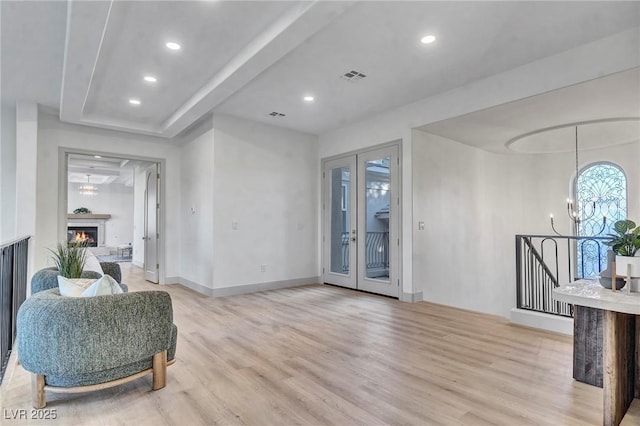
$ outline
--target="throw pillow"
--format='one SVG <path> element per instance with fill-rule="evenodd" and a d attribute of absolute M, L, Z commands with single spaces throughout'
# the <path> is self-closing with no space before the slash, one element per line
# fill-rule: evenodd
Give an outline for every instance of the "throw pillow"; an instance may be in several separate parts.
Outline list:
<path fill-rule="evenodd" d="M 96 281 L 82 292 L 81 297 L 89 297 L 103 295 L 116 294 L 120 294 L 124 292 L 115 279 L 108 275 L 104 275 L 104 276 Z"/>
<path fill-rule="evenodd" d="M 92 279 L 71 279 L 60 276 L 58 276 L 59 289 L 62 296 L 73 297 L 91 297 L 101 295 L 118 294 L 123 293 L 122 287 L 109 275 L 105 275 L 98 280 Z"/>
<path fill-rule="evenodd" d="M 89 250 L 85 248 L 85 262 L 83 270 L 86 271 L 93 271 L 99 273 L 101 276 L 104 275 L 104 272 L 97 257 Z"/>
<path fill-rule="evenodd" d="M 68 278 L 58 275 L 57 277 L 60 294 L 63 296 L 72 297 L 81 297 L 81 294 L 96 281 L 94 278 Z"/>

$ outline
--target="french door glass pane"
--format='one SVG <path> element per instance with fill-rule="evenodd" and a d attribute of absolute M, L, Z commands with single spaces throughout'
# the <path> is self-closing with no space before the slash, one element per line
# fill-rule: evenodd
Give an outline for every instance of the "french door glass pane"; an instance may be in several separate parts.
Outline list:
<path fill-rule="evenodd" d="M 375 160 L 367 161 L 365 165 L 365 206 L 366 212 L 365 235 L 366 277 L 389 282 L 389 251 L 390 175 L 390 156 Z"/>
<path fill-rule="evenodd" d="M 330 180 L 331 184 L 330 188 L 331 198 L 330 206 L 331 210 L 331 243 L 331 272 L 348 275 L 350 268 L 349 261 L 350 237 L 349 232 L 351 224 L 349 223 L 350 217 L 349 193 L 351 172 L 349 167 L 338 167 L 331 170 Z"/>

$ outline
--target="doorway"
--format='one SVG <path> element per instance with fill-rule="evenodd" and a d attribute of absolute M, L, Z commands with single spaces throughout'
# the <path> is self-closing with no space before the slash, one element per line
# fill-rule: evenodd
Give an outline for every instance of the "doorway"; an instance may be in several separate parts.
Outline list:
<path fill-rule="evenodd" d="M 400 245 L 399 220 L 400 195 L 399 190 L 399 149 L 398 144 L 323 161 L 323 278 L 326 283 L 399 298 L 399 249 Z"/>
<path fill-rule="evenodd" d="M 130 263 L 143 269 L 147 280 L 156 283 L 160 283 L 163 250 L 159 240 L 161 232 L 162 214 L 162 202 L 160 180 L 162 162 L 150 158 L 114 156 L 110 154 L 61 150 L 61 167 L 67 172 L 61 174 L 61 218 L 61 231 L 77 240 L 77 234 L 89 239 L 85 242 L 100 261 L 123 263 Z M 83 229 L 75 229 L 81 225 Z"/>

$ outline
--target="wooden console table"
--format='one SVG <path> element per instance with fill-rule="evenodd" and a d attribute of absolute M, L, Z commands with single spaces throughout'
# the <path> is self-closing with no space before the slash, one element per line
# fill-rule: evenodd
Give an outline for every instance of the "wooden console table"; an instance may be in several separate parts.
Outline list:
<path fill-rule="evenodd" d="M 589 307 L 603 310 L 603 394 L 604 426 L 619 425 L 633 400 L 636 396 L 640 396 L 640 361 L 637 355 L 640 344 L 639 332 L 640 328 L 640 293 L 632 293 L 628 294 L 623 290 L 614 292 L 601 286 L 597 280 L 579 280 L 554 289 L 553 296 L 555 300 L 581 306 Z"/>

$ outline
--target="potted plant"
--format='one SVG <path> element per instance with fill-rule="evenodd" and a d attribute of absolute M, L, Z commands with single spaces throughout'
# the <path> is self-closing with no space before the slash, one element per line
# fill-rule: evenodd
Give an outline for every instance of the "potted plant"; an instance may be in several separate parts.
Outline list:
<path fill-rule="evenodd" d="M 615 222 L 613 230 L 616 234 L 608 234 L 609 239 L 603 243 L 609 246 L 616 255 L 616 263 L 615 274 L 621 276 L 640 277 L 640 257 L 635 256 L 640 248 L 640 226 L 636 226 L 634 221 L 626 219 Z"/>
<path fill-rule="evenodd" d="M 71 242 L 66 244 L 58 243 L 56 250 L 49 250 L 52 254 L 52 258 L 59 271 L 61 276 L 68 278 L 80 278 L 84 268 L 86 258 L 85 255 L 85 247 L 83 243 L 79 242 Z"/>

